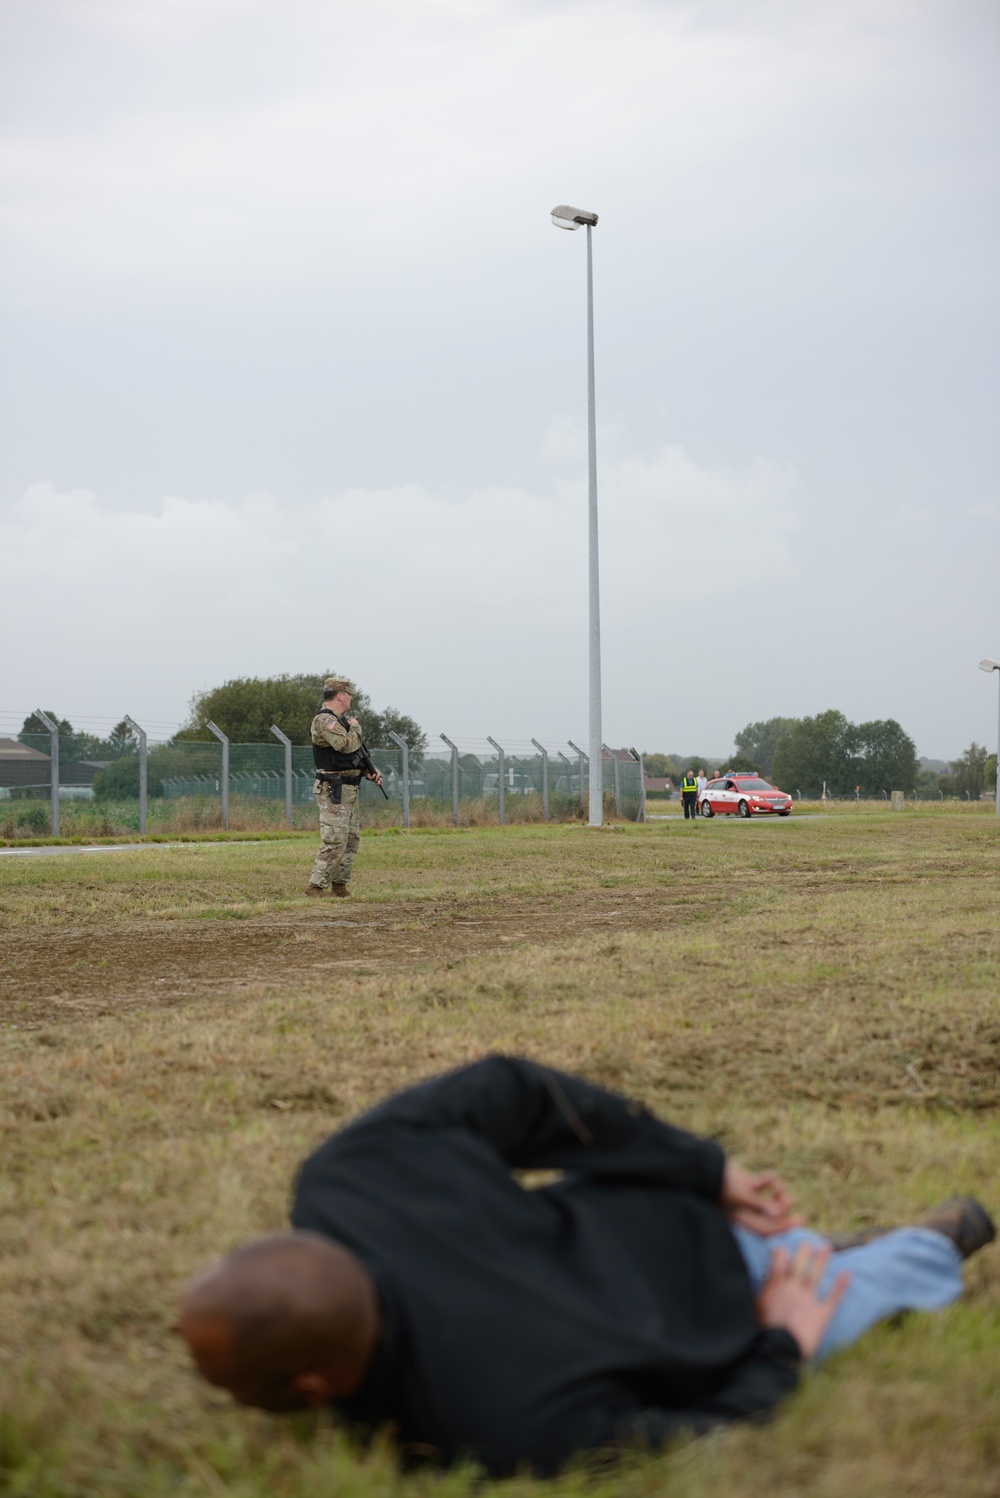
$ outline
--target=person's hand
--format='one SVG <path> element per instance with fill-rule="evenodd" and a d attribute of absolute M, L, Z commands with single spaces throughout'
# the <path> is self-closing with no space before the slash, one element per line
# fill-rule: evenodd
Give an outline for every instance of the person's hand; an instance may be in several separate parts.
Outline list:
<path fill-rule="evenodd" d="M 820 1299 L 819 1286 L 831 1254 L 831 1249 L 803 1242 L 792 1257 L 782 1248 L 774 1249 L 768 1278 L 756 1301 L 758 1319 L 763 1326 L 786 1329 L 797 1342 L 804 1359 L 812 1358 L 820 1346 L 824 1334 L 850 1283 L 850 1274 L 841 1273 L 825 1299 Z"/>
<path fill-rule="evenodd" d="M 719 1204 L 730 1222 L 736 1223 L 762 1236 L 769 1236 L 803 1224 L 803 1218 L 792 1215 L 792 1199 L 783 1180 L 773 1170 L 752 1174 L 733 1162 L 726 1160 Z"/>
<path fill-rule="evenodd" d="M 374 773 L 368 772 L 366 778 L 374 782 L 376 785 L 381 787 L 383 782 L 383 778 L 380 771 L 376 770 Z"/>
<path fill-rule="evenodd" d="M 356 717 L 352 716 L 347 719 L 349 725 L 352 727 L 360 727 L 359 721 Z"/>

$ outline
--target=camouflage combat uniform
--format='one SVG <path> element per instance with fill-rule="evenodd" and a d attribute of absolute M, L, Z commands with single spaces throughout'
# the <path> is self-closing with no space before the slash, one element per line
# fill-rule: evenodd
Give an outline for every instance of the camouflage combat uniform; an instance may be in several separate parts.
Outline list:
<path fill-rule="evenodd" d="M 344 771 L 340 805 L 333 803 L 327 783 L 318 779 L 314 783 L 314 791 L 319 811 L 321 847 L 316 857 L 310 877 L 310 884 L 325 889 L 330 885 L 348 885 L 360 840 L 359 787 L 362 771 Z M 320 711 L 312 721 L 311 738 L 313 745 L 328 745 L 340 754 L 351 754 L 362 746 L 361 728 L 346 729 L 330 712 Z"/>

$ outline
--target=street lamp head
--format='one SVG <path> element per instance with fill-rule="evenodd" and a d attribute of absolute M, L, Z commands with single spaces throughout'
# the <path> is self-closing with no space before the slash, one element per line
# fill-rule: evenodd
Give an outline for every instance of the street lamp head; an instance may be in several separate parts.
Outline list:
<path fill-rule="evenodd" d="M 995 661 L 989 658 L 985 658 L 980 661 L 979 666 L 980 669 L 987 672 L 1000 671 L 1000 661 Z"/>
<path fill-rule="evenodd" d="M 574 231 L 583 225 L 596 226 L 598 219 L 598 214 L 567 205 L 557 205 L 551 212 L 551 218 L 554 225 L 562 229 Z"/>

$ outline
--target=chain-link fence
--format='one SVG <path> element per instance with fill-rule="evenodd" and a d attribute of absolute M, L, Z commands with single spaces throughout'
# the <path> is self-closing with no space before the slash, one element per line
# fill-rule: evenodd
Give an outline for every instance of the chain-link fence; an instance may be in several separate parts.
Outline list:
<path fill-rule="evenodd" d="M 185 818 L 196 827 L 229 826 L 233 813 L 241 826 L 252 820 L 310 826 L 315 814 L 312 746 L 293 745 L 282 736 L 269 743 L 230 743 L 223 735 L 208 741 L 176 740 L 150 744 L 137 724 L 134 744 L 106 760 L 76 758 L 57 732 L 0 739 L 0 822 L 9 832 L 60 833 L 60 811 L 69 803 L 88 802 L 88 810 L 73 805 L 68 817 L 82 826 L 84 820 L 145 833 L 150 819 L 160 828 L 178 827 Z M 558 747 L 537 741 L 454 739 L 442 735 L 442 749 L 412 750 L 401 742 L 371 751 L 383 778 L 385 796 L 371 781 L 361 781 L 361 802 L 367 819 L 398 821 L 507 822 L 566 820 L 586 815 L 590 778 L 589 757 L 570 742 Z M 634 750 L 604 750 L 601 772 L 606 814 L 632 820 L 645 819 L 642 759 Z"/>

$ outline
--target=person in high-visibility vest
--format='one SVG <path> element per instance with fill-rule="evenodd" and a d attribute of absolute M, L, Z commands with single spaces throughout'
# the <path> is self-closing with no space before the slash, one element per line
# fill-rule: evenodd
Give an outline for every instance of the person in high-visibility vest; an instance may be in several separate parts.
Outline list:
<path fill-rule="evenodd" d="M 698 811 L 697 803 L 698 797 L 698 791 L 697 780 L 690 768 L 684 775 L 681 785 L 682 799 L 685 819 L 697 819 Z"/>

